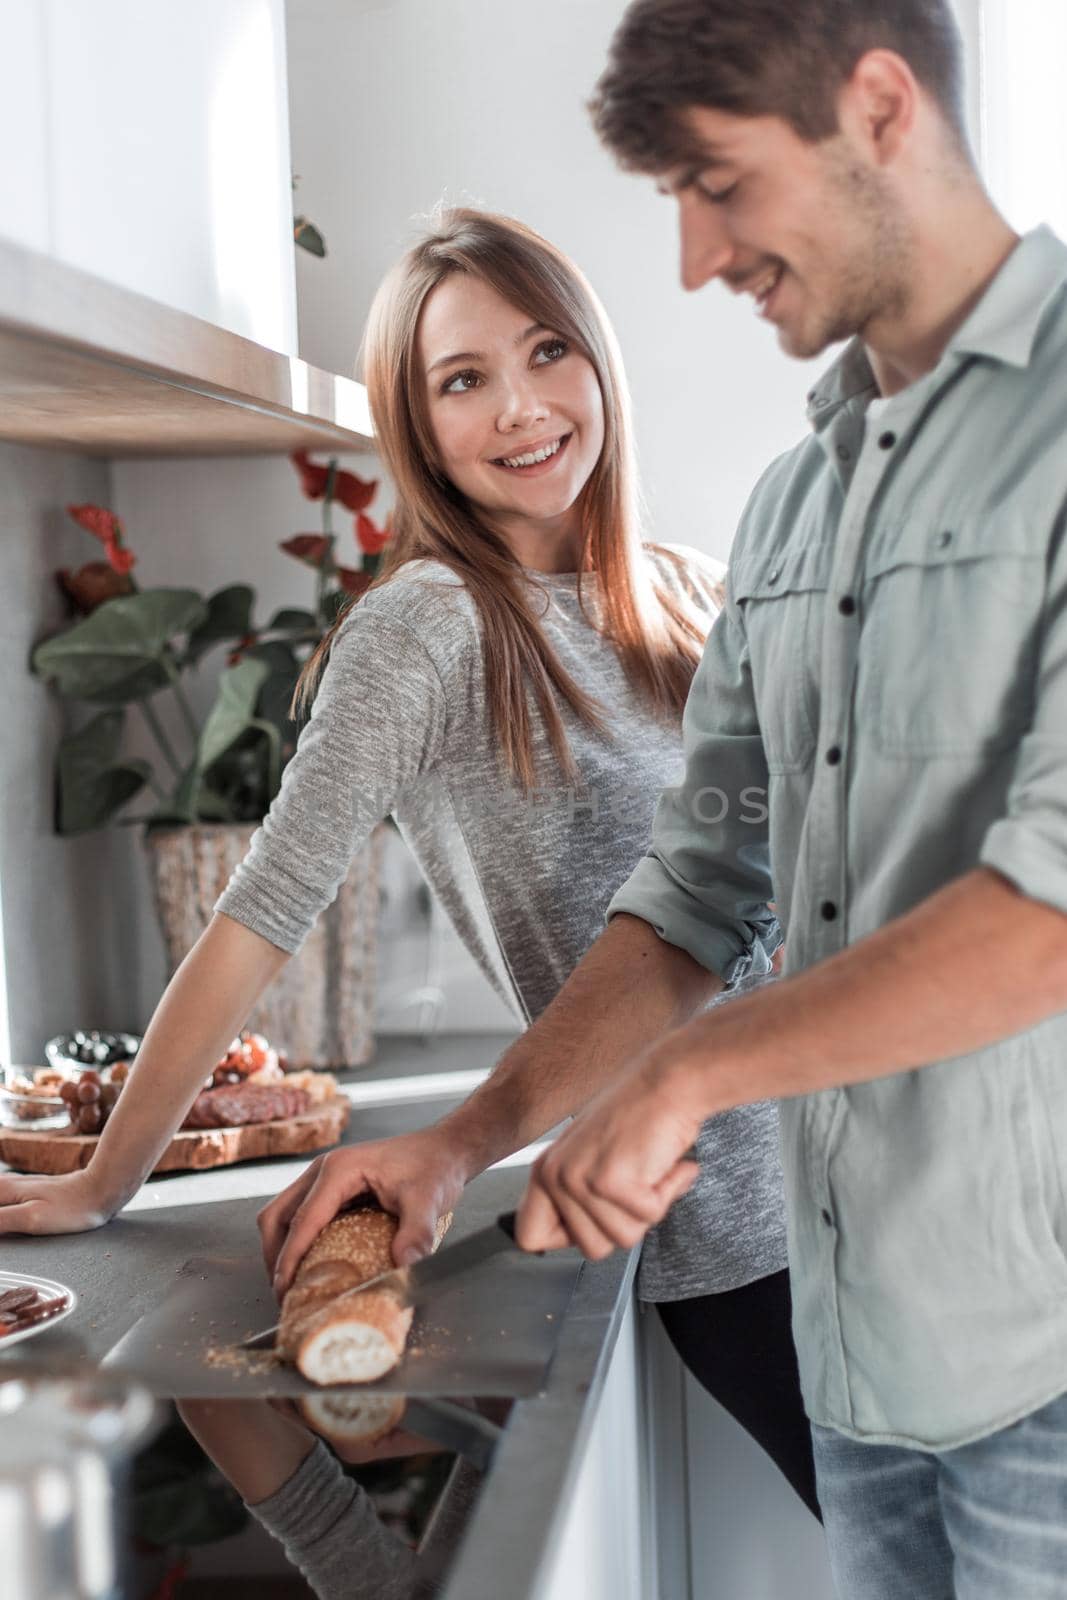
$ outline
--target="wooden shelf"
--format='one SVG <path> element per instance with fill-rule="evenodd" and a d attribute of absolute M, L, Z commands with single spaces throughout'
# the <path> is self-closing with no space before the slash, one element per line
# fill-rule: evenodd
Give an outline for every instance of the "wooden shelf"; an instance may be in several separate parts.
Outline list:
<path fill-rule="evenodd" d="M 374 449 L 365 387 L 272 350 L 8 240 L 0 239 L 0 440 L 112 458 L 140 456 L 275 454 L 302 448 L 338 452 L 364 452 Z"/>

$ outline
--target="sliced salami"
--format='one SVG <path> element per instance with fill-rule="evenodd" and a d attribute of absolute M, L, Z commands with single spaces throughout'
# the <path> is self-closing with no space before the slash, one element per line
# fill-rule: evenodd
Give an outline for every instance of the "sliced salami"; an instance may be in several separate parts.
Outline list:
<path fill-rule="evenodd" d="M 202 1129 L 239 1126 L 276 1120 L 300 1115 L 308 1110 L 311 1098 L 307 1090 L 279 1084 L 255 1084 L 246 1082 L 238 1085 L 226 1085 L 202 1091 L 195 1100 L 183 1124 L 186 1129 Z"/>

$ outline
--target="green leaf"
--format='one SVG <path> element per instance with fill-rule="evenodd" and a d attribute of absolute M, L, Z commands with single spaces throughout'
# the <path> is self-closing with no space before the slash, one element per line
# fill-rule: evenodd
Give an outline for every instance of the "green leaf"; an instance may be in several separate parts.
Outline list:
<path fill-rule="evenodd" d="M 148 781 L 151 768 L 143 761 L 116 762 L 125 722 L 124 712 L 116 710 L 101 712 L 76 733 L 61 739 L 57 751 L 57 804 L 56 829 L 59 834 L 70 837 L 105 825 Z"/>
<path fill-rule="evenodd" d="M 195 760 L 186 770 L 169 799 L 153 815 L 151 821 L 155 823 L 163 822 L 187 824 L 196 821 L 196 802 L 199 790 L 201 777 L 198 764 Z"/>
<path fill-rule="evenodd" d="M 268 768 L 266 798 L 268 808 L 280 786 L 282 759 L 282 741 L 278 728 L 271 722 L 257 717 L 249 725 L 263 735 L 266 740 L 268 753 Z"/>
<path fill-rule="evenodd" d="M 322 619 L 325 627 L 331 626 L 339 614 L 351 602 L 351 598 L 344 589 L 338 588 L 327 593 L 323 596 L 322 607 Z"/>
<path fill-rule="evenodd" d="M 268 808 L 269 754 L 266 742 L 255 728 L 250 728 L 212 765 L 209 776 L 212 789 L 228 808 L 235 821 L 260 821 Z"/>
<path fill-rule="evenodd" d="M 268 625 L 267 631 L 282 631 L 304 633 L 318 630 L 314 614 L 308 611 L 295 608 L 283 608 L 276 612 Z"/>
<path fill-rule="evenodd" d="M 216 790 L 215 786 L 202 779 L 196 798 L 196 816 L 199 821 L 233 821 L 240 820 L 225 797 Z"/>
<path fill-rule="evenodd" d="M 283 744 L 295 743 L 297 725 L 289 716 L 289 707 L 302 665 L 290 646 L 280 641 L 274 641 L 264 645 L 256 646 L 250 653 L 269 664 L 270 672 L 261 689 L 256 706 L 256 715 L 272 723 L 278 732 Z"/>
<path fill-rule="evenodd" d="M 263 640 L 250 647 L 245 653 L 245 659 L 252 659 L 265 663 L 272 673 L 295 672 L 299 670 L 297 659 L 291 644 L 283 640 Z"/>
<path fill-rule="evenodd" d="M 170 681 L 164 662 L 170 642 L 176 635 L 192 633 L 204 623 L 208 611 L 197 592 L 189 590 L 155 589 L 107 601 L 82 621 L 38 646 L 31 657 L 34 672 L 53 683 L 59 694 L 82 700 L 125 703 L 145 697 Z"/>
<path fill-rule="evenodd" d="M 269 673 L 269 667 L 263 660 L 246 657 L 239 664 L 223 673 L 220 681 L 218 697 L 204 724 L 197 748 L 197 767 L 202 774 L 245 730 L 254 717 L 259 692 Z"/>
<path fill-rule="evenodd" d="M 207 615 L 204 621 L 189 637 L 185 658 L 187 663 L 196 662 L 212 646 L 222 641 L 240 640 L 252 631 L 251 617 L 255 593 L 249 585 L 235 584 L 220 589 L 207 599 Z"/>
<path fill-rule="evenodd" d="M 321 258 L 326 256 L 326 246 L 321 232 L 303 216 L 296 216 L 294 220 L 294 237 L 295 243 L 314 255 Z"/>
<path fill-rule="evenodd" d="M 93 693 L 79 696 L 91 703 L 107 705 L 126 705 L 147 698 L 170 684 L 170 676 L 160 664 L 149 663 L 129 676 L 117 679 L 108 687 L 96 689 Z M 79 697 L 77 689 L 70 691 L 71 697 Z"/>

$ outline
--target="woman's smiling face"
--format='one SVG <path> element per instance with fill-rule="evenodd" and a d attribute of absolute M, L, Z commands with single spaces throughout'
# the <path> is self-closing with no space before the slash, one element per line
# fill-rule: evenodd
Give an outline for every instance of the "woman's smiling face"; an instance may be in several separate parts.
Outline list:
<path fill-rule="evenodd" d="M 596 372 L 588 358 L 563 336 L 537 323 L 480 279 L 463 272 L 453 272 L 430 293 L 422 309 L 417 348 L 427 387 L 428 413 L 444 475 L 499 530 L 522 563 L 547 570 L 565 570 L 576 558 L 581 535 L 578 499 L 598 460 L 604 443 L 604 407 Z"/>

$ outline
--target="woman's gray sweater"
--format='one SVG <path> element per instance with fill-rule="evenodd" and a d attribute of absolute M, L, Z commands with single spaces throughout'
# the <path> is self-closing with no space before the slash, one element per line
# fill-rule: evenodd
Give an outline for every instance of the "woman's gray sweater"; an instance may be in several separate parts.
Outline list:
<path fill-rule="evenodd" d="M 663 788 L 682 779 L 681 719 L 657 717 L 630 686 L 613 646 L 588 622 L 579 607 L 575 574 L 530 576 L 544 603 L 543 628 L 566 671 L 605 710 L 608 735 L 597 734 L 561 705 L 561 715 L 580 780 L 570 785 L 555 762 L 536 713 L 534 743 L 541 786 L 525 796 L 502 767 L 490 726 L 480 631 L 474 603 L 459 579 L 438 562 L 411 563 L 355 607 L 339 631 L 312 710 L 274 804 L 215 908 L 284 950 L 294 953 L 339 886 L 374 825 L 391 814 L 459 934 L 499 993 L 527 1023 L 544 1010 L 602 928 L 608 902 L 647 848 L 656 801 Z M 701 1177 L 645 1243 L 639 1287 L 645 1300 L 675 1300 L 737 1287 L 786 1266 L 786 1242 L 775 1105 L 766 1103 L 737 1108 L 708 1122 L 700 1139 Z M 674 547 L 684 566 L 661 551 L 648 551 L 651 578 L 710 624 L 717 613 L 720 567 L 695 551 Z M 766 964 L 761 946 L 730 977 L 742 978 Z M 583 583 L 583 599 L 596 605 L 595 584 Z"/>

